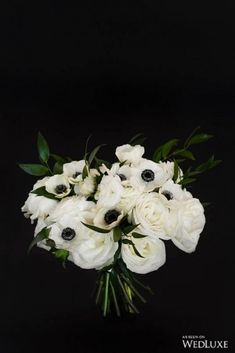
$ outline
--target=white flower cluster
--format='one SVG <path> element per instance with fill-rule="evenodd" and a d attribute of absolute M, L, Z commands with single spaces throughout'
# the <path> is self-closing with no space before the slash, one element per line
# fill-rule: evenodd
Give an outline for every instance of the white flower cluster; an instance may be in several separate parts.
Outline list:
<path fill-rule="evenodd" d="M 78 266 L 85 269 L 95 268 L 100 269 L 111 264 L 117 251 L 129 270 L 143 274 L 156 270 L 165 263 L 165 243 L 161 240 L 171 240 L 180 249 L 189 253 L 195 250 L 205 223 L 204 209 L 199 200 L 195 198 L 178 183 L 183 175 L 181 169 L 177 181 L 173 182 L 174 170 L 174 162 L 156 162 L 143 158 L 144 146 L 123 145 L 116 148 L 116 155 L 119 161 L 108 168 L 103 164 L 98 169 L 90 169 L 88 165 L 86 176 L 83 172 L 86 165 L 86 160 L 74 161 L 63 165 L 63 173 L 44 178 L 35 184 L 22 210 L 32 221 L 37 220 L 35 236 L 46 227 L 49 231 L 48 238 L 55 244 L 55 248 L 69 251 L 68 259 L 72 261 Z M 37 245 L 49 250 L 50 246 L 46 240 L 41 240 Z M 45 188 L 45 193 L 41 195 L 33 192 Z M 115 235 L 117 229 L 119 229 L 120 238 L 116 240 Z"/>

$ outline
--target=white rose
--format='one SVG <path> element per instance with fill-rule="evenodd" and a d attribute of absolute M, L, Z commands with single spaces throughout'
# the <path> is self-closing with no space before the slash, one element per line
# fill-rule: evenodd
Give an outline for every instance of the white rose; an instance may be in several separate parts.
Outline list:
<path fill-rule="evenodd" d="M 99 185 L 98 184 L 98 189 L 96 194 L 95 197 L 100 208 L 101 207 L 106 207 L 110 208 L 116 206 L 114 205 L 118 204 L 121 198 L 123 190 L 123 187 L 120 179 L 118 175 L 114 176 L 110 174 L 111 175 L 104 175 Z"/>
<path fill-rule="evenodd" d="M 92 194 L 95 190 L 96 185 L 95 180 L 95 178 L 91 176 L 87 176 L 84 180 L 82 180 L 76 184 L 74 188 L 74 192 L 79 195 L 86 196 L 86 197 Z"/>
<path fill-rule="evenodd" d="M 127 186 L 126 188 L 125 186 L 119 203 L 118 206 L 122 211 L 123 209 L 124 214 L 130 214 L 136 203 L 136 201 L 140 196 L 141 198 L 142 193 L 130 186 Z"/>
<path fill-rule="evenodd" d="M 49 177 L 48 179 L 45 183 L 45 187 L 47 192 L 52 194 L 56 195 L 57 198 L 62 198 L 66 196 L 70 193 L 71 189 L 68 179 L 65 175 L 59 174 Z"/>
<path fill-rule="evenodd" d="M 179 184 L 173 182 L 173 180 L 168 180 L 167 182 L 163 184 L 163 185 L 159 190 L 159 194 L 163 195 L 166 199 L 168 201 L 167 204 L 170 208 L 171 202 L 171 200 L 175 200 L 180 201 L 186 200 L 192 198 L 192 194 L 185 189 L 182 189 L 182 186 Z"/>
<path fill-rule="evenodd" d="M 65 163 L 63 166 L 63 172 L 64 174 L 68 179 L 71 184 L 75 184 L 76 183 L 82 179 L 82 175 L 83 169 L 85 165 L 85 160 L 82 160 L 78 161 L 73 161 L 69 163 Z"/>
<path fill-rule="evenodd" d="M 184 251 L 189 253 L 194 251 L 197 245 L 199 238 L 200 234 L 204 228 L 205 222 L 204 210 L 199 200 L 195 198 L 191 198 L 191 199 L 179 202 L 175 201 L 174 204 L 175 207 L 171 209 L 167 224 L 167 228 L 168 234 L 175 245 L 180 249 Z"/>
<path fill-rule="evenodd" d="M 79 243 L 75 251 L 71 252 L 70 260 L 74 262 L 78 266 L 85 269 L 91 269 L 93 268 L 100 269 L 112 263 L 114 255 L 118 248 L 118 243 L 113 241 L 113 236 L 112 232 L 106 233 L 99 233 L 87 228 L 81 224 L 79 230 Z"/>
<path fill-rule="evenodd" d="M 29 195 L 25 203 L 21 209 L 22 211 L 25 215 L 25 217 L 30 217 L 30 218 L 32 222 L 36 219 L 40 217 L 40 218 L 44 218 L 48 216 L 54 209 L 57 205 L 58 201 L 44 197 L 45 196 L 38 196 L 35 194 L 29 193 Z M 45 185 L 46 181 L 50 178 L 46 177 L 41 180 L 37 181 L 33 187 L 33 191 Z"/>
<path fill-rule="evenodd" d="M 133 187 L 142 191 L 152 191 L 157 188 L 163 185 L 166 181 L 168 177 L 168 176 L 160 164 L 146 159 L 142 159 L 141 163 L 134 169 L 133 167 L 133 175 L 130 179 L 130 182 Z"/>
<path fill-rule="evenodd" d="M 162 196 L 154 192 L 150 193 L 146 193 L 141 196 L 136 200 L 136 204 L 132 212 L 132 224 L 139 224 L 139 227 L 142 233 L 150 236 L 154 238 L 158 237 L 164 239 L 169 239 L 166 232 L 165 225 L 167 220 L 169 216 L 169 211 L 162 199 Z"/>
<path fill-rule="evenodd" d="M 71 196 L 72 197 L 67 197 L 62 200 L 58 203 L 56 208 L 51 213 L 48 219 L 51 222 L 56 222 L 60 220 L 64 215 L 67 215 L 71 217 L 75 217 L 84 222 L 85 223 L 89 223 L 91 222 L 93 217 L 93 213 L 92 209 L 95 207 L 95 203 L 91 201 L 86 201 L 85 197 Z"/>
<path fill-rule="evenodd" d="M 117 157 L 120 162 L 126 162 L 127 164 L 131 164 L 135 165 L 139 163 L 145 151 L 144 147 L 140 145 L 132 146 L 128 144 L 125 145 L 119 146 L 118 146 L 115 153 Z"/>
<path fill-rule="evenodd" d="M 100 208 L 97 206 L 94 217 L 93 222 L 93 224 L 97 227 L 105 229 L 111 229 L 117 226 L 120 222 L 123 217 L 124 214 L 123 211 L 117 208 Z"/>
<path fill-rule="evenodd" d="M 164 264 L 166 259 L 165 248 L 164 242 L 158 239 L 150 239 L 149 237 L 139 238 L 138 239 L 133 237 L 129 238 L 131 239 L 127 238 L 134 243 L 137 250 L 142 257 L 136 254 L 134 250 L 132 245 L 128 244 L 122 244 L 121 253 L 123 261 L 126 263 L 127 268 L 133 272 L 141 274 L 145 274 L 156 270 Z M 137 230 L 134 231 L 138 232 Z"/>

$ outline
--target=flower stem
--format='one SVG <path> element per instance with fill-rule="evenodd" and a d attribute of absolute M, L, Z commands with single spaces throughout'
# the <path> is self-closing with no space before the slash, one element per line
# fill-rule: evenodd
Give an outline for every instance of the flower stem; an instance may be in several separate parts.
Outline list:
<path fill-rule="evenodd" d="M 116 296 L 114 287 L 113 286 L 112 281 L 110 281 L 110 285 L 113 297 L 113 299 L 116 311 L 118 317 L 120 317 L 120 311 L 118 303 Z"/>
<path fill-rule="evenodd" d="M 106 274 L 105 290 L 104 305 L 103 313 L 105 317 L 107 315 L 108 301 L 109 303 L 108 298 L 109 281 L 110 274 L 108 271 Z"/>

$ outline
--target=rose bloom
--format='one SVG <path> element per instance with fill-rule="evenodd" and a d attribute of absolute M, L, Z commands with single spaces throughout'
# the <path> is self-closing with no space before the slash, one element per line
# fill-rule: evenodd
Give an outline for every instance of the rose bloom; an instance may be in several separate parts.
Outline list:
<path fill-rule="evenodd" d="M 167 235 L 165 226 L 169 215 L 169 209 L 165 205 L 162 199 L 162 196 L 155 192 L 150 193 L 146 193 L 142 195 L 136 200 L 136 204 L 132 212 L 132 224 L 139 224 L 139 227 L 142 233 L 153 237 L 154 238 L 158 237 L 164 239 L 170 239 Z"/>
<path fill-rule="evenodd" d="M 193 252 L 196 248 L 200 235 L 203 230 L 205 223 L 204 209 L 199 200 L 195 198 L 193 198 L 183 201 L 174 201 L 172 208 L 170 212 L 170 216 L 166 225 L 168 234 L 175 245 L 180 249 L 188 253 Z"/>
<path fill-rule="evenodd" d="M 115 206 L 120 201 L 122 194 L 123 190 L 123 186 L 122 186 L 120 177 L 118 175 L 114 176 L 110 174 L 108 175 L 104 175 L 101 180 L 100 184 L 98 185 L 98 189 L 95 198 L 99 207 L 106 207 L 111 208 Z"/>
<path fill-rule="evenodd" d="M 147 236 L 143 238 L 137 238 L 131 237 L 127 239 L 131 240 L 134 243 L 137 250 L 142 257 L 136 254 L 131 244 L 122 244 L 121 252 L 123 261 L 126 263 L 127 268 L 133 272 L 141 274 L 145 274 L 156 270 L 164 264 L 166 260 L 165 247 L 164 242 L 158 239 L 151 239 Z M 140 233 L 137 229 L 136 232 Z"/>

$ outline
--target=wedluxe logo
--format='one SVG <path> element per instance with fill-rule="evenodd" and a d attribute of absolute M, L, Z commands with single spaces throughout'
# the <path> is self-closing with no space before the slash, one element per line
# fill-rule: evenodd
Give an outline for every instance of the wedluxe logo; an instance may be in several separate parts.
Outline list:
<path fill-rule="evenodd" d="M 184 348 L 193 349 L 227 349 L 228 347 L 228 341 L 226 340 L 211 340 L 202 335 L 197 336 L 191 335 L 187 335 L 189 336 L 182 336 L 182 343 Z"/>

